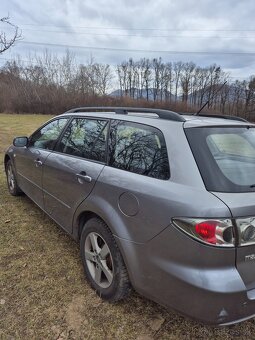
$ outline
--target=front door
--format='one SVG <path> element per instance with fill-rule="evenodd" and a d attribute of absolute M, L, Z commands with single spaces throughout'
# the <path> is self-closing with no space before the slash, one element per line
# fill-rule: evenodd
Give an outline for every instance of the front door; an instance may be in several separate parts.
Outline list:
<path fill-rule="evenodd" d="M 40 129 L 35 132 L 29 139 L 29 143 L 27 147 L 17 148 L 15 150 L 15 154 L 14 158 L 17 171 L 18 181 L 20 188 L 38 205 L 43 208 L 42 181 L 42 174 L 45 161 L 51 152 L 63 128 L 67 122 L 68 118 L 64 118 L 60 119 L 57 119 L 48 123 Z"/>

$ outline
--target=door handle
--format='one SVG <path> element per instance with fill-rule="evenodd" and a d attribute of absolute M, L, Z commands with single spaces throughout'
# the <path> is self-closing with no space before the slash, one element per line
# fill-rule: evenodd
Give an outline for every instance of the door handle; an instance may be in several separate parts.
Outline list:
<path fill-rule="evenodd" d="M 36 159 L 35 161 L 34 159 L 34 162 L 36 166 L 36 167 L 44 165 L 43 164 L 43 163 L 40 159 Z"/>
<path fill-rule="evenodd" d="M 82 172 L 75 175 L 77 176 L 79 183 L 83 184 L 81 183 L 83 183 L 82 180 L 87 181 L 85 182 L 90 182 L 92 181 L 92 177 L 88 176 L 85 171 L 82 171 Z"/>

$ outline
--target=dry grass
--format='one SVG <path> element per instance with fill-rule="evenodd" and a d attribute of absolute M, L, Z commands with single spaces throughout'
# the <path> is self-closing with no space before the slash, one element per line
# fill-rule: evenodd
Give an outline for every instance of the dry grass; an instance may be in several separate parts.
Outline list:
<path fill-rule="evenodd" d="M 83 271 L 79 255 L 79 246 L 25 196 L 16 198 L 9 195 L 7 191 L 3 169 L 2 158 L 4 150 L 12 140 L 13 136 L 28 134 L 50 117 L 38 115 L 0 115 L 0 150 L 1 154 L 0 191 L 0 224 L 1 228 L 0 241 L 0 281 L 1 285 L 0 298 L 0 339 L 135 339 L 213 339 L 254 338 L 255 330 L 255 324 L 253 320 L 228 328 L 211 328 L 194 322 L 145 299 L 134 293 L 126 300 L 114 305 L 101 301 L 89 287 L 84 278 Z"/>

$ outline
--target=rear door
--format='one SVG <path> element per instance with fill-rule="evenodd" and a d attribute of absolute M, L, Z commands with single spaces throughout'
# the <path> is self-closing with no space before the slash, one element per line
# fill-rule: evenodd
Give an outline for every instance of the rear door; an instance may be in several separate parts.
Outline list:
<path fill-rule="evenodd" d="M 103 209 L 112 211 L 116 233 L 121 237 L 137 242 L 146 242 L 170 224 L 169 211 L 169 184 L 168 180 L 170 176 L 169 164 L 165 139 L 162 132 L 154 127 L 139 123 L 115 120 L 111 122 L 111 128 L 109 142 L 109 157 L 108 166 L 105 166 L 93 193 L 95 199 L 105 202 Z M 167 210 L 163 208 L 167 206 Z"/>
<path fill-rule="evenodd" d="M 49 155 L 44 165 L 43 178 L 43 186 L 44 208 L 47 213 L 68 232 L 72 232 L 72 223 L 74 212 L 82 201 L 90 194 L 99 176 L 105 165 L 106 159 L 106 143 L 109 120 L 77 117 L 72 120 L 67 128 L 53 153 Z"/>

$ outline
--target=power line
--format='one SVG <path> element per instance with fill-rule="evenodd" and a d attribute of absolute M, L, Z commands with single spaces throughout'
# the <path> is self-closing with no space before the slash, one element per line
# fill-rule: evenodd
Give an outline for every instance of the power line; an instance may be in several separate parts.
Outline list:
<path fill-rule="evenodd" d="M 191 54 L 212 55 L 255 55 L 255 52 L 251 51 L 245 52 L 238 52 L 220 51 L 191 51 L 159 50 L 155 50 L 133 49 L 120 48 L 106 47 L 87 46 L 75 45 L 70 45 L 51 43 L 38 42 L 24 41 L 19 41 L 16 43 L 20 44 L 39 45 L 46 46 L 59 47 L 63 47 L 67 49 L 70 48 L 74 48 L 90 50 L 112 51 L 119 52 L 127 52 L 148 53 L 173 54 Z"/>
<path fill-rule="evenodd" d="M 137 31 L 162 31 L 189 32 L 241 32 L 255 32 L 255 29 L 191 29 L 165 28 L 141 28 L 115 27 L 111 27 L 89 26 L 83 26 L 61 25 L 53 25 L 41 24 L 35 23 L 37 24 L 27 23 L 21 23 L 16 25 L 21 26 L 31 26 L 48 27 L 69 28 L 91 29 L 98 30 L 116 30 Z"/>
<path fill-rule="evenodd" d="M 4 58 L 0 57 L 0 60 L 10 61 L 13 62 L 18 62 L 16 63 L 20 62 L 31 63 L 35 63 L 38 61 L 34 60 L 30 60 L 20 59 L 18 56 L 17 59 L 13 58 Z"/>
<path fill-rule="evenodd" d="M 117 37 L 131 37 L 152 38 L 187 38 L 216 39 L 254 39 L 255 35 L 243 36 L 202 36 L 182 35 L 151 35 L 131 34 L 118 34 L 100 33 L 84 32 L 64 31 L 44 30 L 31 29 L 27 29 L 25 28 L 24 30 L 33 32 L 50 33 L 57 33 L 66 34 L 81 35 L 96 36 Z"/>

